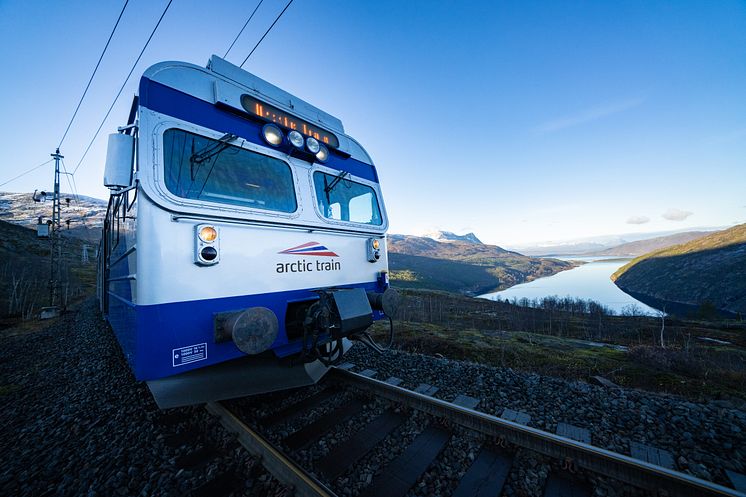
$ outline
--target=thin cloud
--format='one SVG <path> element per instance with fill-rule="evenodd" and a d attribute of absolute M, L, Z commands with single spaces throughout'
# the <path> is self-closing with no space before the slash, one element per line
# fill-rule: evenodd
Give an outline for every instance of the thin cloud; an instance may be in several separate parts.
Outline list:
<path fill-rule="evenodd" d="M 650 218 L 646 216 L 632 216 L 627 219 L 626 223 L 628 224 L 639 225 L 647 223 L 650 221 Z"/>
<path fill-rule="evenodd" d="M 662 215 L 663 218 L 672 221 L 683 221 L 694 213 L 678 209 L 674 208 L 670 208 L 664 213 Z"/>
<path fill-rule="evenodd" d="M 548 133 L 572 127 L 583 124 L 629 110 L 640 105 L 644 102 L 644 98 L 632 98 L 630 99 L 608 103 L 592 107 L 576 114 L 560 118 L 543 123 L 537 127 L 537 131 L 541 133 Z"/>

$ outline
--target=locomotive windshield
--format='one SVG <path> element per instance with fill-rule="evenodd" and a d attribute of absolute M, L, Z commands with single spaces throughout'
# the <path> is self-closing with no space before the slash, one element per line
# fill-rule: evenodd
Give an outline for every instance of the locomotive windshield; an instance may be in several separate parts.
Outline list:
<path fill-rule="evenodd" d="M 163 142 L 166 186 L 169 191 L 182 198 L 195 199 L 283 212 L 294 212 L 297 206 L 292 175 L 289 165 L 280 160 L 231 145 L 225 140 L 216 140 L 177 129 L 168 129 L 163 136 Z"/>
<path fill-rule="evenodd" d="M 375 225 L 382 225 L 382 220 L 377 198 L 374 190 L 370 187 L 344 178 L 344 172 L 336 176 L 317 171 L 313 176 L 319 210 L 325 218 L 357 223 Z"/>

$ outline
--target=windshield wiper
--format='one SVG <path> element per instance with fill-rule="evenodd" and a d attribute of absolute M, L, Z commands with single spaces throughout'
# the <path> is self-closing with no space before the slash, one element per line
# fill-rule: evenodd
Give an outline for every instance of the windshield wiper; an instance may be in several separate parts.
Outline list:
<path fill-rule="evenodd" d="M 325 188 L 324 190 L 327 195 L 327 200 L 329 194 L 339 183 L 339 182 L 343 180 L 345 176 L 351 174 L 346 171 L 340 171 L 340 172 L 329 185 L 326 181 L 326 175 L 325 178 Z"/>
<path fill-rule="evenodd" d="M 193 153 L 190 157 L 190 162 L 194 164 L 200 164 L 211 159 L 213 157 L 229 147 L 230 142 L 237 140 L 238 136 L 231 133 L 227 133 L 220 138 L 215 142 L 208 145 L 201 150 Z"/>

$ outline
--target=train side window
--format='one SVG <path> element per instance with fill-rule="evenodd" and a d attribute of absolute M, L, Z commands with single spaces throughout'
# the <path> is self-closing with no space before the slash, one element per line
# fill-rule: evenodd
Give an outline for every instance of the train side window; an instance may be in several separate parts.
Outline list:
<path fill-rule="evenodd" d="M 163 139 L 166 187 L 172 193 L 180 197 L 289 213 L 297 210 L 297 204 L 291 169 L 287 163 L 281 160 L 178 129 L 169 129 L 164 132 Z"/>
<path fill-rule="evenodd" d="M 364 224 L 381 225 L 382 219 L 375 191 L 369 186 L 338 176 L 332 175 L 317 171 L 313 176 L 319 211 L 328 219 Z"/>

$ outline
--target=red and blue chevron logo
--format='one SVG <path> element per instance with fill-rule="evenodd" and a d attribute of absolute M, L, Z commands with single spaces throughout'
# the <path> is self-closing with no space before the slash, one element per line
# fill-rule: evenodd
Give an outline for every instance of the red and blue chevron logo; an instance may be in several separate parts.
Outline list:
<path fill-rule="evenodd" d="M 339 255 L 330 250 L 325 246 L 316 242 L 310 242 L 279 252 L 279 254 L 320 256 L 337 257 Z"/>

